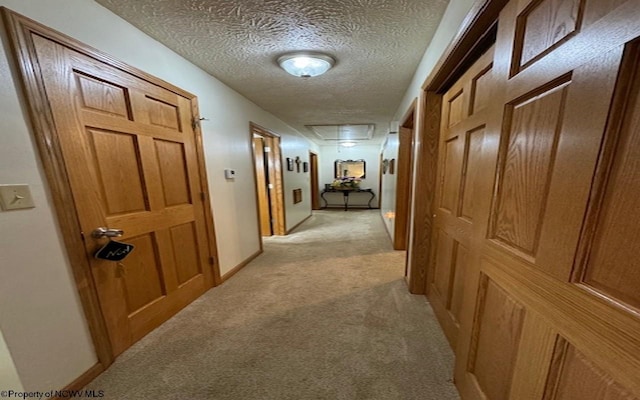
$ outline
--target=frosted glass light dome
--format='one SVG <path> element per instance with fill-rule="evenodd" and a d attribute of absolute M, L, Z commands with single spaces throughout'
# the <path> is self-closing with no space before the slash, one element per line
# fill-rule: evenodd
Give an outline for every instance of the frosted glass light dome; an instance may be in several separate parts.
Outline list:
<path fill-rule="evenodd" d="M 299 52 L 295 53 L 290 53 L 280 57 L 277 61 L 282 68 L 291 75 L 304 78 L 318 76 L 323 74 L 329 70 L 334 65 L 335 61 L 332 57 L 320 53 Z"/>

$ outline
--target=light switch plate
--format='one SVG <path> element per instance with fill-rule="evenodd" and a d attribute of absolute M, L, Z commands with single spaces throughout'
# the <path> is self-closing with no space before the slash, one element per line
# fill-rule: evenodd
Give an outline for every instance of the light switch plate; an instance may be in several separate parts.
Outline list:
<path fill-rule="evenodd" d="M 28 185 L 24 184 L 18 185 L 0 185 L 0 204 L 3 210 L 8 210 L 32 208 L 35 207 L 31 193 Z"/>
<path fill-rule="evenodd" d="M 225 169 L 224 171 L 225 177 L 226 179 L 230 179 L 231 180 L 235 179 L 236 175 L 236 171 L 233 169 Z"/>

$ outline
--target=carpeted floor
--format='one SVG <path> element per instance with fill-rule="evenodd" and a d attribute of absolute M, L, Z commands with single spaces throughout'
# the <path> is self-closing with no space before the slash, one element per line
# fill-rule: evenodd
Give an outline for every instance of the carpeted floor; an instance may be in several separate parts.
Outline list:
<path fill-rule="evenodd" d="M 207 293 L 128 350 L 104 373 L 90 384 L 87 389 L 104 390 L 105 399 L 219 399 L 248 400 L 253 399 L 296 400 L 317 399 L 446 400 L 459 398 L 450 378 L 453 365 L 453 356 L 424 296 L 415 296 L 408 293 L 404 279 L 404 252 L 393 251 L 378 210 L 318 211 L 290 236 L 266 238 L 264 253 L 224 284 Z"/>

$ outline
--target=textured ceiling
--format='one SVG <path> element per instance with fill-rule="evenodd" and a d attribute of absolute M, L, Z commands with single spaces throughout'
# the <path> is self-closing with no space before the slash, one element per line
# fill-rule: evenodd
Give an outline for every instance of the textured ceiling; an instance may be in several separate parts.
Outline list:
<path fill-rule="evenodd" d="M 375 139 L 383 137 L 422 56 L 441 18 L 449 0 L 134 0 L 95 0 L 206 71 L 263 108 L 282 119 L 316 142 L 321 142 L 305 125 L 348 124 L 376 124 Z M 297 50 L 326 52 L 337 60 L 336 66 L 324 75 L 306 79 L 290 76 L 278 67 L 276 59 L 284 53 Z"/>

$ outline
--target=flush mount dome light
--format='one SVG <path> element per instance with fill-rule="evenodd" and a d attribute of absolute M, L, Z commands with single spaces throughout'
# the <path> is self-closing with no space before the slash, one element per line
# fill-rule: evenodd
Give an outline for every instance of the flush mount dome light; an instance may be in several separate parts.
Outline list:
<path fill-rule="evenodd" d="M 306 78 L 322 75 L 326 72 L 335 64 L 335 60 L 331 57 L 325 54 L 308 52 L 297 52 L 286 54 L 278 58 L 277 62 L 285 71 L 294 76 Z"/>
<path fill-rule="evenodd" d="M 356 146 L 357 143 L 350 141 L 346 141 L 344 142 L 340 142 L 340 145 L 344 147 L 352 147 Z"/>

